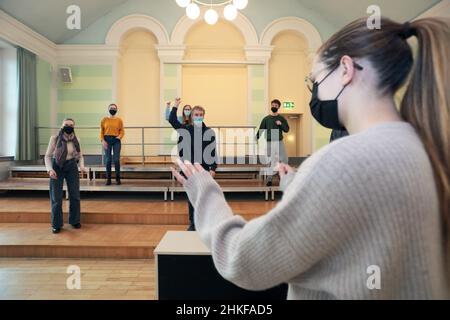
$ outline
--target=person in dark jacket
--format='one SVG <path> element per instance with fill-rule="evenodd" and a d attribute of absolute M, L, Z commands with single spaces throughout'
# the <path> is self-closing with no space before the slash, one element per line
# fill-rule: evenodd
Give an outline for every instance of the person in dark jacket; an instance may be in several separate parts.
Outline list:
<path fill-rule="evenodd" d="M 348 131 L 344 129 L 341 130 L 333 129 L 331 134 L 330 137 L 330 143 L 336 140 L 344 137 L 349 135 Z"/>
<path fill-rule="evenodd" d="M 288 158 L 283 139 L 283 133 L 288 133 L 290 129 L 288 122 L 283 116 L 279 114 L 279 109 L 281 108 L 281 104 L 280 100 L 276 99 L 271 102 L 271 112 L 269 115 L 262 119 L 259 129 L 256 136 L 257 141 L 264 134 L 266 135 L 267 145 L 266 154 L 269 160 L 268 165 L 267 186 L 272 186 L 272 181 L 275 167 L 278 162 L 288 164 Z"/>
<path fill-rule="evenodd" d="M 178 150 L 179 156 L 182 161 L 188 160 L 192 163 L 198 163 L 214 177 L 217 167 L 216 140 L 215 132 L 204 123 L 205 109 L 200 106 L 196 106 L 192 109 L 191 116 L 191 123 L 183 124 L 180 123 L 177 118 L 177 107 L 173 107 L 168 120 L 175 130 L 176 129 L 179 135 L 178 142 Z M 189 226 L 188 231 L 195 231 L 194 208 L 190 201 L 188 199 L 189 215 Z"/>

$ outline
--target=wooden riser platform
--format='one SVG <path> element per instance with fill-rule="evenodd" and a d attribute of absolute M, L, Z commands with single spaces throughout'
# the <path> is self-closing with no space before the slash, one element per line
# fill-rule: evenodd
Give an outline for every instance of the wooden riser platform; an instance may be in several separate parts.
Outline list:
<path fill-rule="evenodd" d="M 27 224 L 1 223 L 0 228 L 0 257 L 35 257 L 58 258 L 103 258 L 126 259 L 144 259 L 153 258 L 153 251 L 166 232 L 170 230 L 186 230 L 187 226 L 157 226 L 135 225 L 93 225 L 85 224 L 82 229 L 73 229 L 67 223 L 60 234 L 52 234 L 48 224 Z"/>
<path fill-rule="evenodd" d="M 120 186 L 113 184 L 107 187 L 104 180 L 96 180 L 80 179 L 80 191 L 85 192 L 114 192 L 137 193 L 157 193 L 162 195 L 164 200 L 168 200 L 169 192 L 171 200 L 174 200 L 174 193 L 184 193 L 184 189 L 176 180 L 123 180 Z M 265 200 L 269 200 L 269 193 L 274 201 L 274 193 L 279 191 L 279 186 L 267 187 L 264 182 L 258 179 L 248 180 L 232 180 L 218 180 L 217 182 L 221 187 L 223 192 L 229 193 L 234 192 L 258 193 L 265 195 Z M 34 191 L 38 190 L 43 191 L 49 190 L 49 178 L 11 178 L 0 182 L 0 191 L 8 191 L 21 190 Z M 66 197 L 68 197 L 66 183 L 64 186 Z"/>
<path fill-rule="evenodd" d="M 173 202 L 163 202 L 131 200 L 113 200 L 109 201 L 95 200 L 81 200 L 82 223 L 95 224 L 134 224 L 157 225 L 188 225 L 188 208 L 186 199 Z M 0 223 L 50 223 L 50 204 L 49 200 L 44 198 L 36 199 L 8 198 L 0 198 Z M 271 210 L 276 204 L 276 202 L 249 201 L 231 201 L 230 205 L 234 213 L 242 216 L 247 220 L 253 219 Z M 64 220 L 68 221 L 68 211 L 69 201 L 64 201 Z"/>
<path fill-rule="evenodd" d="M 69 225 L 67 215 L 68 201 L 64 201 L 64 216 L 65 226 L 61 233 L 55 235 L 51 233 L 50 218 L 50 206 L 49 199 L 43 195 L 39 197 L 32 198 L 27 193 L 14 196 L 0 197 L 0 257 L 79 258 L 149 259 L 153 257 L 153 251 L 165 233 L 171 230 L 186 230 L 188 222 L 188 210 L 186 200 L 178 200 L 174 202 L 165 202 L 161 200 L 148 200 L 143 196 L 127 197 L 117 199 L 110 196 L 100 201 L 97 197 L 81 201 L 82 213 L 82 229 L 76 230 Z M 268 202 L 260 200 L 236 200 L 228 202 L 234 213 L 241 215 L 246 219 L 250 220 L 266 213 L 276 206 L 276 202 Z"/>

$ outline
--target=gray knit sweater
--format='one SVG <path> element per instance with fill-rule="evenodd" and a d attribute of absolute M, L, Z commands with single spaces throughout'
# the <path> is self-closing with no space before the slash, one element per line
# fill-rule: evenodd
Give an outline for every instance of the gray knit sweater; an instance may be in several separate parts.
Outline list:
<path fill-rule="evenodd" d="M 263 290 L 285 282 L 289 284 L 288 299 L 444 299 L 449 297 L 445 274 L 442 228 L 437 195 L 431 164 L 422 144 L 414 130 L 408 123 L 394 122 L 377 125 L 359 134 L 343 138 L 325 147 L 306 160 L 297 172 L 282 179 L 283 197 L 276 207 L 263 216 L 248 222 L 233 213 L 217 183 L 205 172 L 189 178 L 185 186 L 188 195 L 195 208 L 196 226 L 201 238 L 211 250 L 215 266 L 223 277 L 243 288 L 251 290 Z M 380 289 L 372 286 L 374 278 L 379 279 Z M 373 274 L 378 267 L 380 272 Z"/>

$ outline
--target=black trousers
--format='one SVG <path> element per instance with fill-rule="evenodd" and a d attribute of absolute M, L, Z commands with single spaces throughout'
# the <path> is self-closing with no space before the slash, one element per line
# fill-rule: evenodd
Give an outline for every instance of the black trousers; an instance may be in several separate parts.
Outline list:
<path fill-rule="evenodd" d="M 57 179 L 50 179 L 50 189 L 51 211 L 51 219 L 52 227 L 57 228 L 61 228 L 63 225 L 63 212 L 62 208 L 63 194 L 63 186 L 64 180 L 66 180 L 69 194 L 69 201 L 70 205 L 69 212 L 69 224 L 74 225 L 80 223 L 80 180 L 78 168 L 76 160 L 72 159 L 72 160 L 65 161 L 62 167 L 57 166 L 55 159 L 53 162 L 53 169 L 57 175 Z"/>
<path fill-rule="evenodd" d="M 195 226 L 194 215 L 194 208 L 188 198 L 188 202 L 189 218 L 189 230 L 195 231 L 196 230 Z"/>

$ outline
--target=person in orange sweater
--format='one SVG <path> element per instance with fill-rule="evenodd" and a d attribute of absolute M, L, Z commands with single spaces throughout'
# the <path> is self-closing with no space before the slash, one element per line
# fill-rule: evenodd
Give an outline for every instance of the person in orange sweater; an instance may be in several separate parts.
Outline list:
<path fill-rule="evenodd" d="M 119 185 L 121 184 L 120 173 L 120 163 L 121 141 L 124 136 L 124 130 L 123 121 L 119 117 L 115 117 L 118 111 L 118 106 L 115 104 L 109 104 L 108 109 L 110 116 L 102 118 L 100 129 L 100 138 L 103 147 L 105 151 L 106 165 L 107 179 L 106 185 L 111 185 L 111 173 L 112 159 L 114 162 L 115 168 L 115 172 L 116 184 Z"/>

